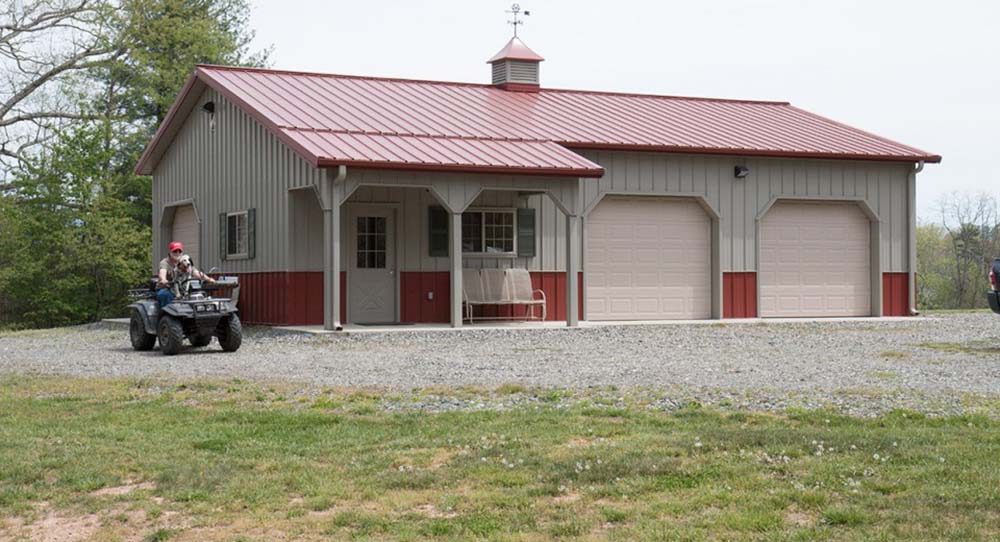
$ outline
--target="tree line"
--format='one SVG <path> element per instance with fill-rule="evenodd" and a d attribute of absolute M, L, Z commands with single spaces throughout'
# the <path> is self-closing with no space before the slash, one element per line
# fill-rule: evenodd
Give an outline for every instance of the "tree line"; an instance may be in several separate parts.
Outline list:
<path fill-rule="evenodd" d="M 261 66 L 267 63 L 269 50 L 252 51 L 248 0 L 0 0 L 0 194 L 0 327 L 49 327 L 86 322 L 123 313 L 128 291 L 149 274 L 151 254 L 151 179 L 133 174 L 137 159 L 197 63 Z"/>
<path fill-rule="evenodd" d="M 937 204 L 938 216 L 935 221 L 923 222 L 917 225 L 918 291 L 918 306 L 923 309 L 971 309 L 987 307 L 986 291 L 990 288 L 989 273 L 994 258 L 1000 257 L 1000 207 L 995 196 L 987 193 L 976 194 L 956 192 L 943 196 Z"/>

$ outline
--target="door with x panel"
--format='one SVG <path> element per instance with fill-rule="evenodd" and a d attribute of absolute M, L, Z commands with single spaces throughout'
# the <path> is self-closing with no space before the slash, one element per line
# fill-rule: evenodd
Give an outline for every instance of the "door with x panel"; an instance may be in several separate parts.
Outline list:
<path fill-rule="evenodd" d="M 352 323 L 394 323 L 398 321 L 396 310 L 397 288 L 395 241 L 395 208 L 370 206 L 352 208 L 349 218 L 350 252 L 348 256 L 348 321 Z"/>

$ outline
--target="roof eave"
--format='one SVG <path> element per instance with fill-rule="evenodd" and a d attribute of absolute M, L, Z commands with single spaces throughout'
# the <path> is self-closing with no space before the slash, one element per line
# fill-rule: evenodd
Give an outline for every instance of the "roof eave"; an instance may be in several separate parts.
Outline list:
<path fill-rule="evenodd" d="M 318 157 L 292 138 L 256 108 L 228 89 L 226 85 L 214 78 L 199 65 L 187 81 L 134 169 L 136 175 L 150 175 L 162 156 L 157 150 L 164 145 L 168 145 L 181 126 L 177 125 L 185 120 L 193 107 L 193 99 L 198 97 L 191 92 L 199 83 L 216 91 L 232 103 L 236 105 L 275 135 L 283 143 L 316 168 L 318 164 Z"/>
<path fill-rule="evenodd" d="M 169 141 L 165 140 L 166 135 L 174 128 L 174 123 L 179 116 L 187 117 L 179 112 L 183 109 L 191 107 L 189 101 L 192 97 L 192 92 L 198 84 L 199 80 L 196 69 L 187 80 L 151 139 L 144 150 L 134 169 L 134 175 L 150 175 L 159 159 L 152 159 L 162 145 L 168 145 Z"/>
<path fill-rule="evenodd" d="M 729 148 L 716 148 L 650 145 L 620 144 L 612 143 L 557 142 L 568 149 L 633 151 L 642 152 L 657 152 L 683 154 L 699 154 L 785 158 L 824 159 L 907 163 L 912 162 L 939 163 L 943 160 L 941 155 L 886 155 L 812 152 Z"/>
<path fill-rule="evenodd" d="M 378 169 L 393 170 L 462 173 L 499 174 L 505 174 L 535 176 L 547 176 L 597 178 L 604 176 L 604 168 L 572 168 L 538 167 L 495 166 L 461 164 L 439 164 L 373 161 L 348 160 L 327 158 L 319 158 L 318 167 L 325 168 L 336 167 L 341 165 L 361 169 Z"/>

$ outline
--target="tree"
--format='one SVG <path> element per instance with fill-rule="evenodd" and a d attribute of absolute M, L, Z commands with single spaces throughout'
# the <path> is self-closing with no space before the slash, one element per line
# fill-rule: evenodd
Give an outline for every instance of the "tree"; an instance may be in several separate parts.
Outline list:
<path fill-rule="evenodd" d="M 69 121 L 88 118 L 77 106 L 78 101 L 71 88 L 81 73 L 101 65 L 121 54 L 122 49 L 113 30 L 113 6 L 104 0 L 30 0 L 26 1 L 8 1 L 0 13 L 0 70 L 5 74 L 0 88 L 0 169 L 0 189 L 8 187 L 3 182 L 12 167 L 23 164 L 31 151 L 51 137 L 55 130 Z"/>
<path fill-rule="evenodd" d="M 47 132 L 33 152 L 18 153 L 16 170 L 7 171 L 6 192 L 0 185 L 0 324 L 35 327 L 77 323 L 123 313 L 127 288 L 142 282 L 149 273 L 151 198 L 150 179 L 132 174 L 137 159 L 196 63 L 233 64 L 261 64 L 266 61 L 267 51 L 251 55 L 248 45 L 254 34 L 247 28 L 249 8 L 246 0 L 123 0 L 101 5 L 122 8 L 100 19 L 102 32 L 101 42 L 115 45 L 115 51 L 75 71 L 74 77 L 65 79 L 63 98 L 74 96 L 78 101 L 51 110 L 61 113 L 59 130 Z M 91 1 L 70 3 L 66 5 L 96 7 Z"/>

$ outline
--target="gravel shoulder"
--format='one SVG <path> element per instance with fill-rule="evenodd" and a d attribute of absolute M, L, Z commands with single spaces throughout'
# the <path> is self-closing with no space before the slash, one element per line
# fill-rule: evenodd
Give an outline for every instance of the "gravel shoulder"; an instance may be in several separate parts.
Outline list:
<path fill-rule="evenodd" d="M 490 389 L 503 385 L 570 390 L 569 397 L 603 391 L 607 396 L 648 393 L 650 402 L 670 409 L 691 402 L 757 410 L 828 406 L 863 415 L 904 407 L 941 415 L 996 407 L 1000 402 L 1000 319 L 990 313 L 961 313 L 920 317 L 911 320 L 802 323 L 722 323 L 711 325 L 625 326 L 578 329 L 514 329 L 449 332 L 412 331 L 340 336 L 309 336 L 261 328 L 248 328 L 242 350 L 235 354 L 223 354 L 216 344 L 168 358 L 156 351 L 144 353 L 131 351 L 126 329 L 101 325 L 0 334 L 0 374 L 45 374 L 88 377 L 163 378 L 171 380 L 230 379 L 289 382 L 306 387 L 371 387 L 410 392 L 416 388 L 471 386 Z M 401 401 L 405 405 L 429 409 L 492 407 L 491 400 L 463 400 L 403 393 Z M 501 405 L 531 400 L 533 393 L 498 396 Z"/>

